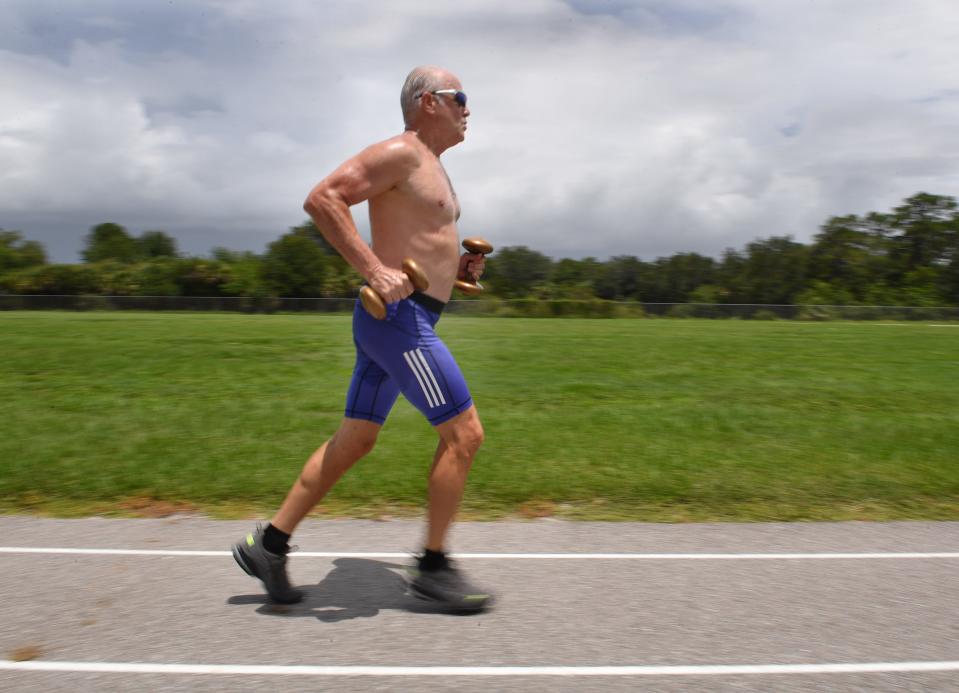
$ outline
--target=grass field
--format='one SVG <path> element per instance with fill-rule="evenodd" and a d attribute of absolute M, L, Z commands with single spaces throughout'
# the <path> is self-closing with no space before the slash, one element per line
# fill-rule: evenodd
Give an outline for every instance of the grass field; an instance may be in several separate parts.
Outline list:
<path fill-rule="evenodd" d="M 920 324 L 760 322 L 756 321 L 495 319 L 448 316 L 439 327 L 468 378 L 488 435 L 471 475 L 462 517 L 546 516 L 664 521 L 840 519 L 959 519 L 959 329 Z M 272 513 L 309 454 L 338 426 L 353 359 L 349 316 L 12 312 L 0 316 L 0 510 L 69 516 L 96 513 L 149 514 L 181 509 L 232 517 Z M 317 512 L 362 517 L 419 514 L 436 434 L 402 398 L 380 436 L 378 449 L 349 473 Z"/>

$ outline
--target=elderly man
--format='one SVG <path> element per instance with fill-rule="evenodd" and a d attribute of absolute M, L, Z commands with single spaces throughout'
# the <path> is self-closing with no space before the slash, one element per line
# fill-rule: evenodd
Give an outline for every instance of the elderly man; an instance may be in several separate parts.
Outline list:
<path fill-rule="evenodd" d="M 336 433 L 311 456 L 269 526 L 259 528 L 233 547 L 234 558 L 246 572 L 262 580 L 272 600 L 285 603 L 299 602 L 303 594 L 291 587 L 286 572 L 288 541 L 296 526 L 353 464 L 370 452 L 396 398 L 401 392 L 434 426 L 439 438 L 429 477 L 428 528 L 424 551 L 411 571 L 413 593 L 460 610 L 481 610 L 492 601 L 489 594 L 471 585 L 446 557 L 444 541 L 462 497 L 467 474 L 484 437 L 483 429 L 464 377 L 452 355 L 433 330 L 458 278 L 478 280 L 484 268 L 483 255 L 460 254 L 457 225 L 461 207 L 440 159 L 442 152 L 464 140 L 470 113 L 460 81 L 452 73 L 437 67 L 417 67 L 408 75 L 400 96 L 406 131 L 399 135 L 373 145 L 348 160 L 313 188 L 303 206 L 324 236 L 390 306 L 386 320 L 376 320 L 357 304 L 353 318 L 356 363 L 346 400 L 345 417 Z M 372 245 L 367 245 L 357 232 L 349 207 L 365 200 L 369 203 Z M 415 260 L 429 279 L 429 289 L 419 293 L 400 269 L 405 257 Z"/>

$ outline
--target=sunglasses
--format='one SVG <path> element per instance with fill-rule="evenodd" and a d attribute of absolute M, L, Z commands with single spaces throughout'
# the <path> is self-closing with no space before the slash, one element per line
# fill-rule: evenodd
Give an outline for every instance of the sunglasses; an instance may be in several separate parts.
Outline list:
<path fill-rule="evenodd" d="M 452 95 L 457 104 L 465 108 L 467 104 L 467 96 L 464 92 L 453 89 L 443 89 L 441 90 L 436 90 L 428 92 L 435 95 L 440 94 L 447 94 Z M 419 94 L 417 98 L 421 97 L 423 94 Z"/>

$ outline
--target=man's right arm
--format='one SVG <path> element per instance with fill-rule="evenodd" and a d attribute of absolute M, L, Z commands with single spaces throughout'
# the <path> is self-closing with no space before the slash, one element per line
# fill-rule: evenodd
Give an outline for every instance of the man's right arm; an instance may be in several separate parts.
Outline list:
<path fill-rule="evenodd" d="M 419 156 L 408 143 L 395 139 L 373 145 L 343 164 L 313 188 L 304 203 L 304 208 L 328 242 L 364 277 L 373 289 L 389 303 L 403 299 L 414 290 L 404 272 L 383 265 L 357 231 L 349 207 L 385 192 L 408 178 L 419 164 Z"/>

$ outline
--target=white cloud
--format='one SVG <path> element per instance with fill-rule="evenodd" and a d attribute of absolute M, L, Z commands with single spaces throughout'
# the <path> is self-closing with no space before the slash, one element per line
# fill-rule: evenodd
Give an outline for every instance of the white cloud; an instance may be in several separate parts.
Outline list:
<path fill-rule="evenodd" d="M 713 254 L 761 236 L 790 233 L 806 241 L 829 215 L 888 208 L 920 189 L 954 195 L 959 184 L 959 148 L 953 135 L 959 107 L 953 59 L 959 11 L 946 0 L 805 2 L 618 0 L 610 3 L 472 0 L 449 4 L 359 2 L 300 3 L 194 2 L 165 7 L 101 0 L 54 13 L 25 1 L 10 3 L 0 45 L 0 224 L 44 241 L 59 259 L 73 260 L 86 225 L 111 218 L 137 231 L 160 227 L 175 233 L 189 252 L 204 252 L 214 245 L 259 249 L 304 216 L 299 206 L 310 187 L 343 159 L 370 143 L 400 131 L 398 92 L 407 71 L 418 63 L 444 64 L 460 74 L 474 112 L 467 141 L 444 156 L 464 207 L 462 234 L 484 234 L 498 245 L 522 243 L 557 256 L 666 255 L 687 250 Z"/>

